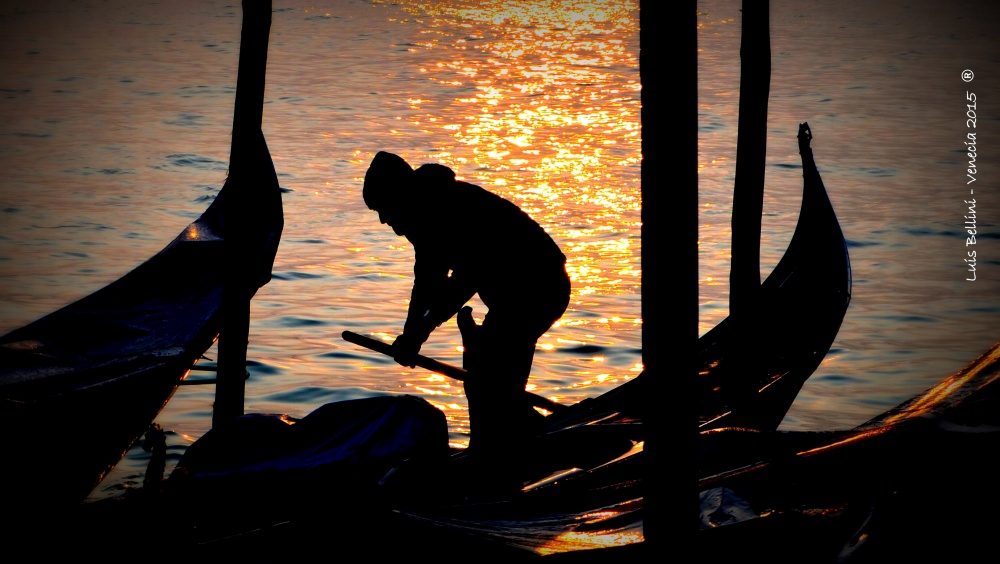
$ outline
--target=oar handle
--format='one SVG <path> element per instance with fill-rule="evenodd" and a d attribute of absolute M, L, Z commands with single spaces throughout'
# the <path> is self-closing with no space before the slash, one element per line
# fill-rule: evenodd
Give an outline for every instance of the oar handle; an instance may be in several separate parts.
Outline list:
<path fill-rule="evenodd" d="M 414 357 L 414 365 L 462 381 L 468 381 L 474 377 L 464 369 L 419 354 Z M 391 345 L 385 342 L 350 331 L 344 331 L 342 335 L 343 339 L 350 342 L 391 357 L 394 356 Z M 525 391 L 531 401 L 533 406 L 555 412 L 566 407 L 541 396 Z"/>

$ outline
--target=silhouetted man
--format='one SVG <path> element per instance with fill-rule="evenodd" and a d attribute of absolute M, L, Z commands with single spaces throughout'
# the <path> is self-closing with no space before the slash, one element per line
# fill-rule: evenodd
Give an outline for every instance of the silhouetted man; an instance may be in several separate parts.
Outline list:
<path fill-rule="evenodd" d="M 463 366 L 479 383 L 465 382 L 465 390 L 469 403 L 472 446 L 504 450 L 515 446 L 541 418 L 524 393 L 537 340 L 566 312 L 571 286 L 565 267 L 565 256 L 542 227 L 514 204 L 478 186 L 456 180 L 453 170 L 440 164 L 425 164 L 414 170 L 404 159 L 392 153 L 378 152 L 365 175 L 363 195 L 367 207 L 379 213 L 379 220 L 410 241 L 415 251 L 414 282 L 405 326 L 392 345 L 397 363 L 414 367 L 414 357 L 435 328 L 459 312 L 458 323 L 464 340 Z M 472 320 L 471 307 L 463 307 L 476 293 L 489 309 L 480 327 Z"/>

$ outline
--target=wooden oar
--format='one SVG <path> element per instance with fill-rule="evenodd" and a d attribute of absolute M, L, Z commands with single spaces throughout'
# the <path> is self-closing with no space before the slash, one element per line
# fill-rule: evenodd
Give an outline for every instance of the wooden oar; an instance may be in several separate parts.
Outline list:
<path fill-rule="evenodd" d="M 460 381 L 466 381 L 474 377 L 464 369 L 418 354 L 413 361 L 415 365 Z M 388 343 L 349 331 L 344 331 L 341 336 L 347 341 L 364 347 L 387 356 L 393 357 L 392 347 Z M 541 396 L 525 391 L 531 401 L 532 406 L 555 412 L 566 407 Z"/>

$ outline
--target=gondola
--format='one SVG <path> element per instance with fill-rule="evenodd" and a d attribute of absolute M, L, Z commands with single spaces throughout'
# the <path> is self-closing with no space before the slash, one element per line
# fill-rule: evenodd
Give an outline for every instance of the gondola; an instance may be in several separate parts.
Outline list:
<path fill-rule="evenodd" d="M 697 381 L 697 395 L 700 399 L 699 425 L 703 429 L 739 426 L 762 430 L 776 429 L 802 385 L 812 374 L 829 351 L 845 316 L 851 297 L 851 268 L 846 242 L 813 156 L 810 144 L 812 134 L 808 124 L 800 124 L 798 135 L 799 152 L 802 160 L 804 188 L 798 223 L 784 255 L 761 286 L 757 315 L 747 326 L 756 337 L 753 341 L 754 364 L 747 364 L 746 350 L 736 345 L 749 336 L 735 327 L 738 321 L 729 316 L 699 339 L 700 372 Z"/>
<path fill-rule="evenodd" d="M 123 277 L 92 294 L 0 338 L 0 427 L 5 429 L 3 483 L 25 497 L 24 502 L 33 505 L 79 503 L 145 431 L 177 386 L 219 336 L 225 241 L 221 205 L 229 199 L 225 188 L 202 216 L 184 229 L 169 245 Z M 269 268 L 281 229 L 280 199 L 277 208 L 269 211 L 270 223 L 260 225 L 271 256 L 260 257 Z"/>
<path fill-rule="evenodd" d="M 832 432 L 775 432 L 754 435 L 731 430 L 705 434 L 702 446 L 714 454 L 702 458 L 700 491 L 717 499 L 712 507 L 705 508 L 701 547 L 712 547 L 713 561 L 726 562 L 751 550 L 768 562 L 804 562 L 854 564 L 894 561 L 975 561 L 994 548 L 992 541 L 996 522 L 991 513 L 1000 500 L 993 478 L 995 452 L 1000 445 L 1000 342 L 996 344 L 969 365 L 912 398 L 851 430 Z"/>
<path fill-rule="evenodd" d="M 447 429 L 442 413 L 412 396 L 384 396 L 328 404 L 296 422 L 285 416 L 248 415 L 224 427 L 214 428 L 191 446 L 156 496 L 157 511 L 171 515 L 172 527 L 183 525 L 192 550 L 230 555 L 278 543 L 284 555 L 320 529 L 375 543 L 365 550 L 372 554 L 421 543 L 421 538 L 446 539 L 444 545 L 499 551 L 514 559 L 573 553 L 612 546 L 627 547 L 642 541 L 642 465 L 644 438 L 640 406 L 650 374 L 644 373 L 603 395 L 551 411 L 539 430 L 514 459 L 497 462 L 471 449 L 452 453 L 447 447 Z M 764 283 L 765 310 L 801 323 L 800 308 L 813 307 L 805 329 L 799 326 L 792 344 L 806 349 L 800 353 L 789 346 L 769 349 L 774 357 L 750 370 L 737 370 L 736 358 L 719 353 L 735 336 L 728 319 L 701 339 L 701 428 L 706 433 L 723 429 L 723 422 L 740 422 L 742 430 L 773 431 L 801 386 L 830 348 L 850 299 L 850 270 L 845 241 L 813 161 L 808 125 L 801 125 L 799 140 L 804 166 L 804 196 L 799 222 L 786 255 Z M 778 322 L 762 322 L 780 338 L 789 336 Z M 399 541 L 389 546 L 376 541 L 386 531 Z M 436 481 L 446 485 L 447 492 L 426 486 Z"/>
<path fill-rule="evenodd" d="M 271 5 L 260 3 L 253 35 L 247 40 L 248 26 L 244 25 L 229 177 L 211 205 L 160 252 L 107 286 L 0 338 L 0 424 L 4 461 L 0 468 L 0 481 L 5 489 L 4 502 L 7 509 L 43 512 L 79 504 L 147 428 L 181 382 L 221 333 L 224 286 L 248 299 L 269 280 L 283 225 L 280 188 L 260 126 L 264 84 L 264 60 L 246 60 L 253 41 L 266 53 Z"/>
<path fill-rule="evenodd" d="M 714 564 L 749 559 L 778 563 L 865 564 L 901 559 L 909 561 L 975 561 L 990 549 L 994 522 L 989 511 L 1000 499 L 991 479 L 996 449 L 1000 444 L 1000 341 L 972 363 L 923 392 L 854 429 L 824 432 L 758 431 L 742 428 L 716 428 L 699 433 L 698 488 L 702 500 L 695 554 L 686 556 Z M 647 558 L 642 542 L 642 441 L 615 447 L 635 422 L 616 416 L 558 430 L 534 443 L 526 457 L 582 464 L 509 491 L 461 491 L 455 482 L 474 467 L 455 464 L 428 467 L 405 478 L 386 477 L 379 486 L 331 480 L 325 492 L 290 481 L 272 485 L 284 494 L 304 490 L 314 494 L 294 514 L 233 531 L 212 520 L 231 513 L 258 506 L 257 492 L 245 481 L 240 492 L 255 499 L 234 505 L 190 505 L 191 497 L 153 505 L 175 529 L 184 522 L 185 549 L 201 557 L 244 557 L 254 561 L 273 561 L 315 554 L 318 538 L 347 541 L 370 558 L 484 554 L 503 562 L 608 562 Z M 197 519 L 210 512 L 207 522 Z"/>
<path fill-rule="evenodd" d="M 747 325 L 753 333 L 766 336 L 757 340 L 752 364 L 740 356 L 739 340 L 744 338 L 730 315 L 699 339 L 696 393 L 700 431 L 728 427 L 741 427 L 764 431 L 776 429 L 804 383 L 812 374 L 829 351 L 844 319 L 851 297 L 851 268 L 846 241 L 815 162 L 810 145 L 812 134 L 807 122 L 799 127 L 798 140 L 803 166 L 803 196 L 797 225 L 784 255 L 760 287 L 759 317 Z M 553 420 L 554 425 L 587 420 L 597 413 L 611 414 L 638 405 L 650 376 L 642 374 L 597 398 L 583 400 L 573 411 Z"/>

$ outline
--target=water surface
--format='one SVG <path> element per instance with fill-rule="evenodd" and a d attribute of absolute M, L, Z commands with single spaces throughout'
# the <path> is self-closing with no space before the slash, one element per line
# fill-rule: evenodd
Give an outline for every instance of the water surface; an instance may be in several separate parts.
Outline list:
<path fill-rule="evenodd" d="M 365 208 L 360 192 L 366 165 L 379 149 L 398 153 L 412 163 L 437 162 L 517 203 L 547 229 L 567 254 L 574 289 L 566 316 L 540 340 L 530 384 L 533 391 L 567 404 L 605 391 L 641 371 L 641 292 L 670 292 L 670 288 L 641 288 L 639 31 L 637 2 L 607 1 L 331 2 L 308 5 L 274 1 L 263 128 L 284 190 L 285 227 L 271 282 L 256 295 L 252 307 L 246 411 L 303 415 L 326 402 L 385 393 L 416 393 L 445 411 L 456 447 L 468 442 L 468 417 L 461 385 L 425 371 L 409 369 L 339 339 L 345 329 L 390 340 L 401 329 L 412 279 L 412 249 Z M 804 430 L 849 428 L 906 399 L 966 364 L 996 340 L 1000 199 L 997 195 L 996 113 L 984 108 L 999 98 L 992 6 L 955 8 L 946 3 L 774 2 L 772 6 L 772 67 L 762 248 L 762 278 L 779 259 L 797 221 L 802 185 L 795 135 L 800 122 L 810 122 L 816 159 L 849 243 L 854 276 L 853 299 L 834 347 L 797 399 L 781 427 Z M 237 2 L 56 2 L 0 8 L 0 163 L 6 173 L 0 183 L 0 331 L 12 330 L 109 283 L 157 251 L 207 206 L 226 178 L 242 14 Z M 740 2 L 699 2 L 699 331 L 703 333 L 727 316 L 731 205 L 738 119 Z M 212 386 L 182 387 L 161 415 L 173 461 L 211 425 Z M 977 193 L 965 185 L 965 91 L 976 87 L 983 104 Z M 460 365 L 460 337 L 452 320 L 436 331 L 421 352 Z M 136 447 L 103 486 L 107 491 L 140 483 L 146 454 Z M 977 281 L 970 283 L 963 226 L 970 196 L 978 201 Z M 968 86 L 959 79 L 963 68 L 975 69 L 978 77 Z M 669 252 L 645 263 L 671 269 Z"/>

